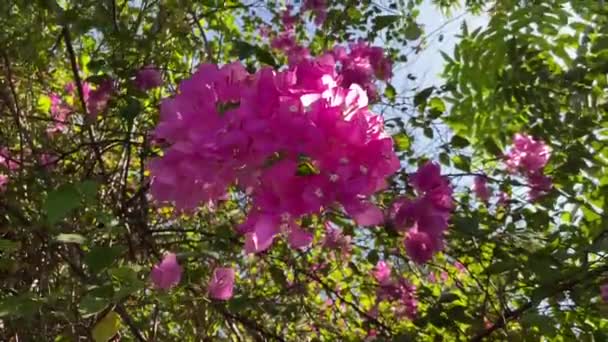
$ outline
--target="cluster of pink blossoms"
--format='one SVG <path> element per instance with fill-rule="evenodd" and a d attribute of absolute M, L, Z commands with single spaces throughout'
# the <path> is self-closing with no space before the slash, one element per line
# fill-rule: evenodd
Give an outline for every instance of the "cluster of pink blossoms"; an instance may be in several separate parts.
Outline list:
<path fill-rule="evenodd" d="M 7 148 L 0 148 L 0 170 L 4 172 L 9 173 L 14 170 L 18 169 L 20 167 L 19 163 L 15 160 L 13 158 L 10 154 Z M 9 176 L 4 173 L 0 173 L 0 191 L 6 190 L 7 185 L 9 181 Z"/>
<path fill-rule="evenodd" d="M 139 70 L 136 74 L 134 81 L 134 85 L 139 89 L 143 91 L 153 89 L 162 85 L 162 76 L 159 70 L 153 65 L 146 65 Z"/>
<path fill-rule="evenodd" d="M 378 304 L 383 301 L 387 301 L 397 305 L 393 306 L 394 313 L 399 317 L 406 317 L 412 319 L 416 317 L 418 304 L 416 293 L 416 287 L 404 278 L 400 278 L 396 280 L 391 278 L 391 270 L 390 265 L 383 261 L 379 261 L 372 273 L 378 284 L 376 306 L 372 311 L 376 313 Z"/>
<path fill-rule="evenodd" d="M 51 107 L 50 109 L 52 122 L 47 129 L 47 134 L 63 133 L 67 133 L 70 114 L 75 113 L 80 101 L 78 91 L 75 84 L 71 82 L 65 86 L 65 98 L 54 92 L 50 93 Z M 107 107 L 108 103 L 115 91 L 115 83 L 112 79 L 107 78 L 94 88 L 87 82 L 82 82 L 82 86 L 83 98 L 86 105 L 87 113 L 93 118 L 104 112 Z M 149 90 L 162 85 L 162 76 L 158 69 L 152 65 L 146 65 L 137 71 L 133 84 L 140 90 L 144 91 Z"/>
<path fill-rule="evenodd" d="M 549 146 L 540 140 L 536 140 L 532 137 L 524 134 L 515 134 L 513 138 L 513 145 L 506 157 L 505 155 L 507 168 L 511 173 L 519 172 L 528 179 L 528 184 L 531 188 L 529 194 L 530 200 L 535 200 L 552 189 L 552 181 L 550 177 L 544 175 L 543 170 L 549 160 L 551 153 Z"/>
<path fill-rule="evenodd" d="M 31 149 L 26 148 L 21 152 L 17 153 L 11 152 L 8 148 L 4 147 L 0 149 L 0 191 L 5 191 L 9 181 L 9 176 L 15 171 L 32 162 L 33 157 L 37 164 L 45 168 L 51 168 L 57 161 L 57 157 L 47 153 L 40 153 L 36 155 L 33 155 Z M 20 160 L 22 156 L 24 160 Z"/>
<path fill-rule="evenodd" d="M 338 251 L 341 255 L 348 256 L 352 250 L 351 237 L 343 234 L 344 233 L 331 222 L 325 222 L 325 236 L 323 246 L 329 249 Z"/>
<path fill-rule="evenodd" d="M 367 93 L 354 83 L 348 89 L 338 86 L 335 60 L 330 53 L 314 59 L 308 58 L 280 73 L 266 67 L 251 76 L 240 63 L 233 63 L 219 68 L 215 65 L 203 64 L 192 77 L 179 85 L 179 94 L 161 103 L 161 119 L 155 131 L 155 138 L 168 144 L 163 157 L 153 161 L 150 166 L 153 178 L 151 191 L 157 200 L 172 202 L 180 209 L 189 209 L 225 197 L 229 186 L 235 185 L 249 196 L 251 207 L 248 217 L 239 230 L 246 235 L 246 252 L 259 252 L 268 248 L 277 234 L 286 233 L 291 247 L 303 248 L 312 242 L 312 233 L 304 230 L 296 223 L 299 218 L 338 204 L 361 225 L 375 225 L 383 221 L 383 212 L 369 201 L 369 197 L 386 186 L 386 178 L 399 169 L 399 160 L 394 152 L 392 139 L 384 131 L 382 117 L 369 112 Z"/>
<path fill-rule="evenodd" d="M 474 178 L 473 191 L 479 200 L 486 202 L 488 201 L 491 195 L 491 191 L 487 184 L 487 177 L 482 175 L 479 175 Z"/>
<path fill-rule="evenodd" d="M 600 286 L 600 296 L 602 300 L 604 303 L 608 303 L 608 283 Z"/>
<path fill-rule="evenodd" d="M 341 46 L 336 46 L 330 54 L 335 62 L 335 81 L 339 87 L 348 88 L 353 84 L 356 84 L 363 88 L 371 101 L 376 101 L 379 97 L 376 85 L 374 80 L 381 80 L 386 81 L 392 77 L 392 61 L 386 56 L 383 48 L 376 46 L 372 46 L 362 41 L 349 44 L 348 48 Z M 282 33 L 272 41 L 272 47 L 283 50 L 287 54 L 290 65 L 296 65 L 310 57 L 309 52 L 306 48 L 299 46 L 295 41 L 295 35 L 292 31 L 287 31 Z"/>
<path fill-rule="evenodd" d="M 348 47 L 337 46 L 330 52 L 336 64 L 336 75 L 335 80 L 339 87 L 349 88 L 352 84 L 356 84 L 363 88 L 371 101 L 376 101 L 379 97 L 374 80 L 381 80 L 386 81 L 392 77 L 392 61 L 386 56 L 383 47 L 372 46 L 363 41 L 350 43 Z M 308 49 L 298 44 L 296 37 L 295 26 L 299 19 L 297 15 L 291 15 L 292 6 L 283 12 L 281 19 L 283 25 L 282 30 L 271 42 L 271 47 L 284 52 L 288 58 L 289 65 L 296 65 L 309 58 L 310 54 Z M 312 11 L 317 14 L 316 18 L 324 18 L 325 8 L 325 0 L 309 0 L 304 2 L 302 9 Z"/>
<path fill-rule="evenodd" d="M 72 105 L 58 94 L 54 93 L 50 93 L 51 105 L 51 117 L 53 121 L 47 129 L 47 133 L 52 134 L 60 132 L 61 133 L 67 133 L 69 116 L 76 111 L 74 108 L 80 102 L 78 92 L 74 83 L 70 83 L 65 86 L 65 94 L 70 97 Z M 100 113 L 104 111 L 111 96 L 114 91 L 113 80 L 107 79 L 100 84 L 93 90 L 88 82 L 82 82 L 83 97 L 87 108 L 87 112 L 91 117 L 95 117 Z"/>
<path fill-rule="evenodd" d="M 166 290 L 178 285 L 181 280 L 183 270 L 182 266 L 178 263 L 177 255 L 174 253 L 166 253 L 162 261 L 152 268 L 150 275 L 154 287 Z M 209 281 L 207 288 L 208 293 L 211 298 L 221 300 L 229 300 L 233 295 L 233 291 L 235 279 L 235 271 L 231 268 L 219 267 L 214 270 L 212 277 Z"/>
<path fill-rule="evenodd" d="M 447 180 L 441 176 L 440 165 L 428 162 L 420 167 L 416 173 L 411 176 L 409 180 L 418 195 L 415 199 L 403 198 L 396 200 L 391 210 L 391 214 L 395 228 L 406 231 L 404 243 L 408 256 L 417 263 L 424 263 L 431 259 L 435 253 L 443 249 L 443 235 L 448 226 L 451 213 L 453 207 L 452 188 Z"/>

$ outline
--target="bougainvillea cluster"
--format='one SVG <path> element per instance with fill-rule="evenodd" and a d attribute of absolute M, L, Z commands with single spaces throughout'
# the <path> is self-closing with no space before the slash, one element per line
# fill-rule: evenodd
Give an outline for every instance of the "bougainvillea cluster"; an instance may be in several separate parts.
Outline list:
<path fill-rule="evenodd" d="M 549 160 L 551 153 L 549 146 L 545 144 L 542 140 L 538 140 L 528 135 L 519 133 L 514 135 L 513 140 L 513 145 L 505 157 L 506 161 L 507 170 L 512 173 L 519 173 L 526 178 L 530 189 L 529 196 L 530 200 L 535 200 L 552 189 L 552 179 L 544 174 L 544 169 Z"/>
<path fill-rule="evenodd" d="M 208 285 L 208 291 L 210 297 L 218 300 L 226 300 L 230 299 L 233 295 L 233 291 L 235 278 L 235 271 L 231 268 L 223 267 L 219 267 L 214 270 L 213 275 Z"/>
<path fill-rule="evenodd" d="M 159 70 L 153 65 L 146 65 L 137 71 L 133 84 L 139 89 L 143 91 L 149 90 L 158 87 L 162 86 L 162 76 Z"/>
<path fill-rule="evenodd" d="M 152 282 L 156 288 L 163 289 L 168 289 L 175 286 L 180 282 L 183 270 L 178 262 L 177 257 L 175 253 L 167 253 L 161 262 L 153 267 L 150 275 Z"/>
<path fill-rule="evenodd" d="M 72 113 L 76 112 L 80 102 L 78 92 L 74 83 L 70 83 L 65 86 L 65 97 L 59 94 L 54 92 L 49 95 L 51 103 L 51 107 L 50 112 L 52 121 L 47 128 L 47 132 L 51 135 L 57 133 L 63 133 L 67 132 L 69 125 L 69 118 Z M 86 105 L 87 112 L 93 119 L 105 110 L 110 99 L 114 91 L 114 82 L 110 79 L 106 79 L 94 88 L 87 82 L 82 82 L 82 95 Z"/>
<path fill-rule="evenodd" d="M 372 311 L 376 311 L 379 304 L 384 301 L 391 302 L 393 311 L 397 317 L 406 317 L 412 319 L 416 317 L 418 307 L 418 303 L 416 295 L 416 287 L 406 279 L 401 277 L 394 279 L 391 275 L 392 272 L 389 264 L 383 261 L 379 261 L 372 273 L 375 279 L 378 283 L 378 287 L 376 293 L 376 306 Z"/>
<path fill-rule="evenodd" d="M 357 84 L 366 91 L 369 99 L 373 102 L 380 98 L 374 80 L 389 80 L 392 76 L 392 60 L 386 56 L 383 47 L 373 46 L 363 41 L 357 41 L 346 46 L 337 46 L 329 53 L 335 62 L 335 80 L 339 87 L 348 88 L 353 84 Z M 296 38 L 295 25 L 299 20 L 298 15 L 291 14 L 293 7 L 289 6 L 281 15 L 282 29 L 271 41 L 271 47 L 281 51 L 286 55 L 290 66 L 294 66 L 311 57 L 309 49 L 299 44 Z M 324 21 L 326 12 L 325 0 L 309 0 L 304 2 L 302 10 L 311 10 L 315 16 L 316 22 L 320 25 Z"/>
<path fill-rule="evenodd" d="M 413 199 L 405 197 L 397 199 L 394 204 L 392 210 L 393 223 L 395 228 L 405 232 L 404 246 L 408 255 L 416 263 L 424 263 L 431 259 L 435 253 L 443 249 L 444 232 L 448 228 L 449 220 L 453 206 L 452 189 L 447 179 L 441 176 L 440 165 L 428 162 L 419 168 L 417 172 L 410 177 L 409 182 L 415 191 L 417 196 Z"/>
<path fill-rule="evenodd" d="M 600 286 L 600 296 L 602 300 L 604 303 L 608 303 L 608 283 L 607 283 Z"/>
<path fill-rule="evenodd" d="M 473 191 L 478 199 L 483 202 L 487 202 L 489 199 L 491 195 L 491 191 L 488 186 L 487 183 L 487 177 L 484 175 L 479 175 L 474 178 L 473 189 Z"/>
<path fill-rule="evenodd" d="M 399 169 L 399 161 L 393 150 L 392 139 L 384 131 L 382 118 L 368 110 L 368 94 L 357 84 L 351 84 L 348 88 L 340 87 L 335 58 L 330 53 L 316 58 L 306 58 L 284 71 L 278 72 L 265 67 L 250 75 L 239 62 L 220 67 L 208 64 L 202 65 L 194 75 L 179 85 L 179 94 L 161 103 L 161 117 L 154 136 L 166 144 L 163 157 L 151 162 L 152 192 L 157 200 L 174 202 L 177 208 L 186 210 L 223 198 L 232 186 L 248 195 L 250 210 L 245 222 L 238 229 L 246 235 L 245 248 L 247 252 L 261 252 L 271 245 L 275 236 L 285 233 L 292 248 L 306 247 L 312 240 L 312 233 L 299 226 L 298 220 L 305 215 L 315 214 L 329 208 L 342 209 L 360 225 L 375 225 L 383 221 L 383 212 L 370 201 L 370 196 L 386 187 L 386 178 Z"/>
<path fill-rule="evenodd" d="M 183 271 L 183 267 L 179 264 L 177 254 L 169 252 L 165 254 L 162 260 L 151 269 L 150 278 L 154 287 L 158 289 L 167 290 L 178 285 L 181 280 Z M 235 278 L 235 273 L 232 268 L 222 267 L 218 267 L 214 271 L 212 276 L 208 283 L 207 290 L 210 298 L 221 300 L 226 300 L 232 298 Z"/>

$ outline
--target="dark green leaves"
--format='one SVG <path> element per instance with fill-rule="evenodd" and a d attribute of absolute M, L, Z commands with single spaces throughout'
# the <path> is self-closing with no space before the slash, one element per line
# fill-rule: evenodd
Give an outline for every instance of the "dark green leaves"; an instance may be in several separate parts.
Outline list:
<path fill-rule="evenodd" d="M 425 107 L 428 99 L 433 92 L 435 88 L 436 87 L 428 87 L 417 93 L 414 98 L 414 106 L 419 107 Z"/>
<path fill-rule="evenodd" d="M 71 184 L 66 184 L 49 193 L 45 202 L 45 210 L 47 214 L 47 221 L 50 225 L 56 223 L 65 217 L 73 210 L 79 207 L 80 203 L 80 195 L 76 187 Z"/>
<path fill-rule="evenodd" d="M 457 155 L 453 157 L 452 156 L 452 161 L 455 167 L 456 167 L 461 170 L 469 172 L 471 169 L 471 158 L 467 156 L 461 155 Z"/>
<path fill-rule="evenodd" d="M 378 31 L 390 26 L 391 25 L 397 22 L 401 17 L 402 16 L 396 15 L 382 15 L 384 16 L 379 16 L 375 17 L 374 22 L 374 30 Z"/>
<path fill-rule="evenodd" d="M 387 83 L 384 93 L 384 95 L 389 101 L 394 102 L 396 97 L 396 91 L 394 87 L 389 83 Z"/>
<path fill-rule="evenodd" d="M 267 50 L 255 45 L 253 45 L 243 41 L 239 41 L 235 43 L 235 49 L 237 52 L 238 58 L 242 60 L 246 59 L 250 57 L 255 56 L 257 60 L 261 63 L 277 68 L 278 65 L 273 55 Z"/>
<path fill-rule="evenodd" d="M 39 300 L 36 299 L 33 294 L 29 293 L 25 293 L 23 294 L 8 296 L 4 298 L 0 299 L 0 318 L 7 317 L 28 317 L 34 315 L 38 310 L 42 304 Z"/>
<path fill-rule="evenodd" d="M 84 261 L 88 268 L 91 274 L 95 275 L 101 271 L 112 265 L 116 260 L 122 253 L 123 249 L 117 246 L 109 247 L 98 246 L 92 248 L 85 256 Z"/>
<path fill-rule="evenodd" d="M 455 135 L 454 135 L 451 140 L 451 145 L 458 148 L 462 148 L 466 147 L 470 145 L 469 141 L 465 138 L 461 136 Z"/>
<path fill-rule="evenodd" d="M 405 151 L 409 149 L 411 145 L 411 140 L 409 136 L 405 133 L 400 133 L 398 134 L 393 136 L 393 139 L 395 146 L 396 151 L 400 152 Z"/>
<path fill-rule="evenodd" d="M 409 40 L 417 40 L 421 36 L 423 32 L 422 30 L 418 24 L 414 22 L 410 22 L 407 26 L 405 30 L 405 37 Z"/>
<path fill-rule="evenodd" d="M 91 180 L 87 180 L 80 183 L 74 184 L 65 184 L 54 190 L 48 193 L 44 207 L 49 225 L 50 224 L 55 224 L 67 216 L 81 205 L 81 200 L 84 200 L 90 203 L 95 200 L 97 189 L 97 183 Z"/>
<path fill-rule="evenodd" d="M 142 107 L 140 101 L 136 98 L 131 96 L 126 98 L 126 102 L 120 111 L 120 114 L 123 119 L 128 122 L 132 122 L 140 113 L 142 111 Z"/>

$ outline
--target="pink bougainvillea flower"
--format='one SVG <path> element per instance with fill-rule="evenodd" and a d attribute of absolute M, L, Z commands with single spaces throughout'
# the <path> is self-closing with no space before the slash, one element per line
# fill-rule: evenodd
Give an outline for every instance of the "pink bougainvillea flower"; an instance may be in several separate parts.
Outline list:
<path fill-rule="evenodd" d="M 511 197 L 508 193 L 504 192 L 500 192 L 498 198 L 497 205 L 501 206 L 505 206 L 506 205 L 511 201 Z"/>
<path fill-rule="evenodd" d="M 288 242 L 291 248 L 298 249 L 303 249 L 311 245 L 313 240 L 313 234 L 304 230 L 301 228 L 292 226 L 289 232 Z"/>
<path fill-rule="evenodd" d="M 422 264 L 430 260 L 433 256 L 439 249 L 438 247 L 429 234 L 424 232 L 420 232 L 415 229 L 412 229 L 407 232 L 404 240 L 404 244 L 407 254 L 415 263 Z"/>
<path fill-rule="evenodd" d="M 325 238 L 323 244 L 327 248 L 339 250 L 343 254 L 348 254 L 352 249 L 351 241 L 351 237 L 346 235 L 332 223 L 328 221 L 325 224 Z"/>
<path fill-rule="evenodd" d="M 443 249 L 443 235 L 448 226 L 448 222 L 453 206 L 452 189 L 448 181 L 441 176 L 440 167 L 436 164 L 428 162 L 420 167 L 417 172 L 410 177 L 409 181 L 416 190 L 418 197 L 414 199 L 404 198 L 397 198 L 390 210 L 389 216 L 396 230 L 407 232 L 403 242 L 409 257 L 417 263 L 423 263 L 431 259 L 434 254 Z"/>
<path fill-rule="evenodd" d="M 553 186 L 552 183 L 552 179 L 549 177 L 544 175 L 540 172 L 536 172 L 528 175 L 528 185 L 530 186 L 529 197 L 530 201 L 535 201 L 539 198 L 544 195 L 551 190 Z"/>
<path fill-rule="evenodd" d="M 312 11 L 313 15 L 315 19 L 315 25 L 321 26 L 325 22 L 327 15 L 327 0 L 305 0 L 303 3 L 302 8 L 304 11 L 308 10 Z"/>
<path fill-rule="evenodd" d="M 519 170 L 527 174 L 535 173 L 543 169 L 549 160 L 551 152 L 549 146 L 545 144 L 542 140 L 537 140 L 530 136 L 525 134 L 516 133 L 513 138 L 513 145 L 510 151 L 506 156 L 506 164 L 509 171 L 514 172 Z"/>
<path fill-rule="evenodd" d="M 256 253 L 261 252 L 267 249 L 271 246 L 275 236 L 279 234 L 280 230 L 280 218 L 266 215 L 265 215 L 260 217 L 254 225 L 252 231 L 246 234 L 245 249 L 245 253 Z"/>
<path fill-rule="evenodd" d="M 353 84 L 346 88 L 338 84 L 336 62 L 330 53 L 316 58 L 309 56 L 307 51 L 285 46 L 296 54 L 287 70 L 281 71 L 264 68 L 250 75 L 239 62 L 221 66 L 202 64 L 192 77 L 180 83 L 177 96 L 161 102 L 160 121 L 154 133 L 155 139 L 163 142 L 163 156 L 150 162 L 152 179 L 151 192 L 158 202 L 173 202 L 178 209 L 187 210 L 219 201 L 230 188 L 242 192 L 251 202 L 251 209 L 239 230 L 245 237 L 245 252 L 258 253 L 270 248 L 276 236 L 286 235 L 291 248 L 305 248 L 312 240 L 312 232 L 305 231 L 295 223 L 305 216 L 323 213 L 326 208 L 342 208 L 361 226 L 382 224 L 384 216 L 371 200 L 373 194 L 387 187 L 386 178 L 399 169 L 400 163 L 394 152 L 392 139 L 385 133 L 381 117 L 370 112 L 367 94 L 359 85 Z M 445 200 L 442 193 L 429 194 L 429 201 L 434 201 L 439 208 Z M 345 238 L 334 241 L 343 251 L 351 247 Z"/>
<path fill-rule="evenodd" d="M 111 96 L 114 91 L 114 87 L 112 79 L 106 79 L 99 84 L 95 89 L 89 91 L 89 94 L 86 99 L 87 111 L 90 116 L 95 117 L 106 109 L 108 101 L 109 101 Z"/>
<path fill-rule="evenodd" d="M 417 191 L 421 192 L 425 192 L 430 191 L 438 187 L 442 186 L 445 182 L 441 175 L 440 165 L 431 162 L 427 162 L 419 168 L 417 172 L 410 177 L 409 181 Z"/>
<path fill-rule="evenodd" d="M 372 273 L 374 277 L 378 283 L 383 284 L 387 284 L 391 279 L 391 267 L 384 261 L 379 261 L 376 266 Z"/>
<path fill-rule="evenodd" d="M 608 284 L 602 284 L 604 285 L 600 286 L 600 296 L 603 302 L 608 303 Z"/>
<path fill-rule="evenodd" d="M 235 271 L 231 268 L 220 267 L 215 269 L 212 277 L 208 285 L 208 290 L 210 297 L 215 299 L 222 300 L 226 300 L 230 299 L 233 295 L 233 291 L 235 279 Z"/>
<path fill-rule="evenodd" d="M 488 186 L 487 185 L 487 178 L 484 176 L 476 176 L 474 179 L 473 190 L 478 199 L 484 202 L 487 202 L 490 196 L 490 190 Z"/>
<path fill-rule="evenodd" d="M 295 24 L 299 21 L 299 19 L 297 15 L 292 15 L 291 12 L 293 10 L 293 6 L 291 5 L 287 5 L 285 9 L 281 13 L 281 22 L 286 30 L 290 30 L 294 28 Z"/>
<path fill-rule="evenodd" d="M 407 280 L 403 278 L 400 278 L 395 280 L 389 279 L 380 284 L 377 290 L 376 307 L 380 302 L 387 301 L 393 304 L 393 310 L 396 316 L 401 317 L 406 317 L 412 319 L 416 317 L 418 304 L 416 292 L 416 287 Z"/>
<path fill-rule="evenodd" d="M 182 268 L 178 263 L 176 254 L 172 253 L 166 253 L 162 261 L 158 264 L 154 266 L 151 272 L 151 278 L 153 283 L 156 288 L 164 289 L 168 289 L 176 285 L 180 282 L 182 274 Z"/>
<path fill-rule="evenodd" d="M 0 191 L 5 191 L 9 180 L 8 176 L 3 174 L 0 174 Z"/>
<path fill-rule="evenodd" d="M 139 89 L 143 91 L 149 90 L 158 87 L 162 86 L 162 76 L 159 70 L 153 65 L 146 65 L 139 70 L 136 74 L 134 81 L 134 85 Z"/>
<path fill-rule="evenodd" d="M 58 156 L 47 153 L 41 153 L 39 157 L 39 162 L 42 167 L 50 169 L 51 168 L 56 164 L 59 158 Z"/>
<path fill-rule="evenodd" d="M 367 334 L 364 341 L 367 342 L 375 341 L 376 340 L 378 336 L 378 332 L 374 329 L 370 329 L 367 333 Z"/>
<path fill-rule="evenodd" d="M 64 102 L 59 95 L 55 93 L 50 94 L 51 105 L 50 112 L 52 121 L 47 128 L 47 132 L 50 136 L 58 132 L 64 133 L 67 131 L 68 117 L 72 113 L 72 109 L 66 104 Z M 66 88 L 72 90 L 73 85 L 70 87 L 66 86 Z"/>
<path fill-rule="evenodd" d="M 13 156 L 10 151 L 6 148 L 0 148 L 0 166 L 1 166 L 8 171 L 11 171 L 16 170 L 20 167 L 20 163 L 17 159 L 16 160 L 17 156 Z"/>

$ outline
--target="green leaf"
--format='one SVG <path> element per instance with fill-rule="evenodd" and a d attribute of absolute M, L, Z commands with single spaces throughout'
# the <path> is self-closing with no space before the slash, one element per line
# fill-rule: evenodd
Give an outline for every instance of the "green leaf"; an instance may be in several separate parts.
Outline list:
<path fill-rule="evenodd" d="M 86 239 L 82 235 L 78 234 L 70 234 L 64 233 L 66 234 L 59 234 L 55 239 L 56 241 L 64 243 L 68 243 L 81 244 L 85 243 Z"/>
<path fill-rule="evenodd" d="M 40 111 L 44 113 L 48 113 L 50 111 L 51 105 L 51 101 L 49 96 L 44 95 L 40 95 L 37 102 L 37 109 Z"/>
<path fill-rule="evenodd" d="M 415 107 L 426 106 L 427 100 L 433 92 L 435 88 L 435 87 L 431 86 L 431 87 L 426 88 L 416 94 L 414 98 L 414 105 Z"/>
<path fill-rule="evenodd" d="M 455 230 L 462 232 L 466 234 L 476 234 L 479 229 L 479 220 L 474 217 L 458 216 L 454 216 L 452 219 L 453 227 L 454 225 Z"/>
<path fill-rule="evenodd" d="M 260 62 L 273 67 L 277 69 L 278 65 L 274 57 L 268 50 L 258 47 L 256 47 L 255 52 L 256 57 L 258 60 Z"/>
<path fill-rule="evenodd" d="M 470 172 L 470 165 L 471 161 L 470 157 L 462 155 L 459 155 L 452 157 L 452 161 L 455 167 L 456 167 L 461 170 L 465 171 Z"/>
<path fill-rule="evenodd" d="M 444 101 L 437 97 L 432 97 L 428 104 L 429 108 L 429 114 L 433 119 L 437 118 L 446 111 L 446 107 Z"/>
<path fill-rule="evenodd" d="M 486 268 L 485 272 L 488 274 L 499 274 L 516 268 L 517 264 L 516 260 L 510 259 L 506 259 L 508 260 L 502 260 L 495 263 Z"/>
<path fill-rule="evenodd" d="M 270 269 L 270 273 L 272 278 L 275 283 L 281 287 L 285 287 L 287 283 L 287 279 L 283 271 L 279 268 L 273 265 Z"/>
<path fill-rule="evenodd" d="M 90 273 L 95 275 L 106 268 L 110 266 L 116 261 L 117 257 L 121 255 L 123 250 L 121 247 L 116 246 L 110 247 L 101 246 L 97 246 L 93 248 L 85 255 L 84 260 L 85 264 L 88 266 Z"/>
<path fill-rule="evenodd" d="M 374 20 L 374 30 L 378 31 L 383 29 L 389 26 L 398 21 L 401 17 L 402 16 L 396 15 L 383 15 L 381 16 L 377 16 Z"/>
<path fill-rule="evenodd" d="M 113 311 L 112 311 L 107 314 L 95 325 L 92 331 L 92 337 L 95 342 L 106 342 L 118 333 L 121 325 L 121 320 L 119 315 Z"/>
<path fill-rule="evenodd" d="M 109 305 L 111 301 L 105 298 L 87 295 L 82 298 L 79 304 L 79 311 L 85 318 L 95 314 L 103 310 Z"/>
<path fill-rule="evenodd" d="M 109 270 L 109 274 L 111 275 L 114 286 L 114 300 L 119 301 L 124 298 L 144 288 L 145 286 L 145 282 L 138 278 L 137 270 L 133 267 L 127 266 L 121 266 L 123 267 L 114 268 Z"/>
<path fill-rule="evenodd" d="M 48 193 L 44 206 L 47 217 L 47 222 L 50 224 L 55 224 L 64 218 L 72 211 L 80 206 L 80 196 L 76 188 L 71 184 L 66 184 L 61 186 L 57 189 Z"/>
<path fill-rule="evenodd" d="M 465 138 L 458 135 L 454 135 L 451 140 L 451 145 L 458 148 L 464 148 L 470 145 L 469 141 Z"/>
<path fill-rule="evenodd" d="M 494 138 L 487 138 L 484 142 L 484 147 L 485 147 L 487 151 L 493 155 L 497 156 L 502 154 L 502 150 Z"/>
<path fill-rule="evenodd" d="M 106 65 L 106 61 L 102 59 L 99 59 L 95 60 L 91 60 L 87 65 L 88 69 L 93 73 L 97 73 L 98 71 L 102 70 L 105 65 Z"/>
<path fill-rule="evenodd" d="M 419 38 L 422 34 L 422 30 L 418 24 L 414 22 L 410 22 L 412 23 L 409 23 L 405 30 L 405 38 L 409 40 L 415 40 Z"/>
<path fill-rule="evenodd" d="M 255 56 L 259 62 L 269 65 L 277 69 L 278 65 L 273 55 L 267 50 L 243 41 L 237 41 L 234 45 L 240 60 L 246 59 L 252 56 Z"/>
<path fill-rule="evenodd" d="M 377 264 L 379 260 L 379 256 L 377 251 L 376 250 L 372 250 L 368 253 L 367 258 L 367 260 L 373 265 Z"/>
<path fill-rule="evenodd" d="M 96 199 L 98 188 L 98 184 L 96 181 L 90 180 L 86 180 L 76 185 L 80 193 L 84 196 L 87 201 L 92 201 Z"/>
<path fill-rule="evenodd" d="M 458 294 L 451 292 L 447 292 L 449 293 L 442 293 L 439 299 L 439 302 L 442 303 L 450 303 L 452 302 L 460 299 L 459 295 L 456 295 Z"/>
<path fill-rule="evenodd" d="M 399 133 L 399 134 L 393 136 L 393 140 L 395 144 L 395 147 L 396 151 L 400 152 L 405 151 L 409 149 L 411 145 L 411 140 L 409 136 L 407 134 L 403 133 Z"/>
<path fill-rule="evenodd" d="M 31 293 L 26 293 L 13 296 L 11 296 L 0 299 L 0 318 L 7 317 L 29 317 L 33 315 L 37 312 L 40 307 L 42 303 L 35 299 Z"/>
<path fill-rule="evenodd" d="M 121 108 L 120 113 L 121 117 L 128 122 L 132 122 L 139 114 L 141 111 L 141 104 L 140 102 L 137 98 L 130 96 L 126 99 L 126 104 Z"/>
<path fill-rule="evenodd" d="M 387 83 L 386 86 L 384 93 L 384 95 L 389 101 L 394 102 L 396 98 L 396 91 L 394 87 L 389 83 Z"/>
<path fill-rule="evenodd" d="M 22 244 L 18 241 L 14 241 L 6 239 L 0 239 L 0 252 L 8 254 L 19 250 Z"/>

